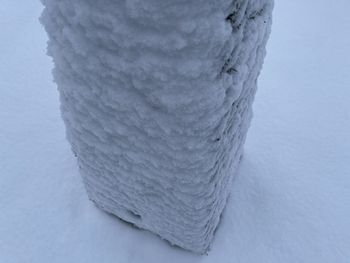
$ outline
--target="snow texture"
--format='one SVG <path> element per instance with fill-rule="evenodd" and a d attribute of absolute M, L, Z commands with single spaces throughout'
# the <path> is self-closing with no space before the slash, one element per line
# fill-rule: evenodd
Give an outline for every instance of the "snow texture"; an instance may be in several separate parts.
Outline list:
<path fill-rule="evenodd" d="M 152 231 L 173 244 L 198 253 L 205 253 L 209 248 L 230 192 L 231 183 L 242 154 L 242 150 L 252 113 L 251 107 L 256 88 L 256 83 L 265 55 L 265 45 L 270 32 L 272 0 L 224 0 L 216 1 L 132 0 L 96 1 L 44 0 L 45 8 L 42 19 L 49 36 L 48 52 L 53 57 L 55 65 L 54 75 L 60 94 L 62 115 L 66 125 L 67 137 L 77 158 L 89 198 L 99 207 L 139 227 Z"/>
<path fill-rule="evenodd" d="M 53 66 L 51 58 L 45 55 L 47 36 L 38 19 L 43 8 L 39 1 L 2 0 L 0 7 L 0 190 L 0 263 L 7 263 L 97 263 L 324 263 L 349 263 L 350 253 L 350 138 L 350 29 L 350 0 L 339 0 L 333 3 L 326 0 L 310 0 L 276 1 L 274 6 L 272 33 L 268 42 L 267 52 L 254 104 L 254 118 L 246 139 L 244 155 L 231 188 L 231 194 L 223 214 L 210 251 L 206 257 L 172 247 L 149 232 L 133 228 L 113 216 L 98 209 L 88 200 L 75 159 L 65 138 L 63 122 L 60 117 L 58 93 L 50 72 Z"/>

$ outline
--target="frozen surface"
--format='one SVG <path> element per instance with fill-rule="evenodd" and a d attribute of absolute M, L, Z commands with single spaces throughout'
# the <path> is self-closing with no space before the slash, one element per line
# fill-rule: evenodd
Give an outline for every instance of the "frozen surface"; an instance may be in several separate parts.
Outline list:
<path fill-rule="evenodd" d="M 52 64 L 45 54 L 46 37 L 37 20 L 42 8 L 38 2 L 2 0 L 0 7 L 0 23 L 2 27 L 0 38 L 0 231 L 0 262 L 198 262 L 325 262 L 348 262 L 350 257 L 350 231 L 349 226 L 350 208 L 350 140 L 350 96 L 349 17 L 348 12 L 350 5 L 347 0 L 339 0 L 335 5 L 326 1 L 276 1 L 273 29 L 254 107 L 255 116 L 247 138 L 244 157 L 238 174 L 232 186 L 232 194 L 215 238 L 215 242 L 208 256 L 197 256 L 170 246 L 150 233 L 133 229 L 113 217 L 98 210 L 87 200 L 74 158 L 64 137 L 64 129 L 58 110 L 58 95 L 50 75 Z"/>
<path fill-rule="evenodd" d="M 123 219 L 143 229 L 149 230 L 177 246 L 202 254 L 208 251 L 230 192 L 233 179 L 242 155 L 243 147 L 252 114 L 251 108 L 257 85 L 257 80 L 265 55 L 265 48 L 271 25 L 272 0 L 236 0 L 222 0 L 214 2 L 191 0 L 186 2 L 170 0 L 129 1 L 119 0 L 101 2 L 60 0 L 44 0 L 45 7 L 41 20 L 49 36 L 48 51 L 54 62 L 54 79 L 59 89 L 62 114 L 67 130 L 67 136 L 77 157 L 79 168 L 90 199 L 100 208 Z"/>

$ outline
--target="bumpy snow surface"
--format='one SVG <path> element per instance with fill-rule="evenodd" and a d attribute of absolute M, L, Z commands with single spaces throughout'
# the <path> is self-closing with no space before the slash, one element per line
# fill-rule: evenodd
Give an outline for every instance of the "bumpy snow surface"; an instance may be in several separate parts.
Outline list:
<path fill-rule="evenodd" d="M 171 243 L 195 252 L 202 253 L 208 250 L 228 197 L 232 179 L 240 159 L 251 116 L 251 105 L 256 89 L 256 82 L 265 54 L 265 45 L 270 32 L 272 0 L 222 0 L 218 1 L 130 0 L 79 1 L 63 0 L 44 0 L 45 8 L 42 19 L 49 36 L 49 53 L 53 58 L 55 65 L 54 76 L 60 92 L 62 114 L 66 125 L 67 136 L 77 157 L 80 169 L 89 197 L 101 208 L 139 227 L 152 231 Z"/>
<path fill-rule="evenodd" d="M 43 8 L 39 1 L 1 0 L 0 8 L 0 263 L 236 263 L 349 263 L 350 253 L 350 137 L 350 67 L 349 0 L 338 0 L 334 3 L 326 0 L 311 0 L 275 1 L 272 30 L 254 104 L 254 117 L 246 139 L 244 154 L 230 189 L 231 193 L 208 255 L 201 255 L 171 246 L 150 232 L 133 228 L 113 216 L 98 209 L 87 197 L 76 161 L 65 138 L 64 126 L 59 111 L 59 96 L 51 75 L 52 59 L 45 54 L 47 35 L 38 20 Z"/>

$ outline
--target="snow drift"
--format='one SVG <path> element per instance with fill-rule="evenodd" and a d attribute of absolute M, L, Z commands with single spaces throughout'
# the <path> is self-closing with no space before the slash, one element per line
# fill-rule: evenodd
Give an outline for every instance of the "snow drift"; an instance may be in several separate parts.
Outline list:
<path fill-rule="evenodd" d="M 216 1 L 194 0 L 105 0 L 97 1 L 43 0 L 45 7 L 42 17 L 42 21 L 49 36 L 48 52 L 55 62 L 54 77 L 60 93 L 62 116 L 66 125 L 67 137 L 78 160 L 80 169 L 89 197 L 101 208 L 139 227 L 152 231 L 173 244 L 198 253 L 205 253 L 209 248 L 226 202 L 235 170 L 239 162 L 252 113 L 251 106 L 256 89 L 256 81 L 262 65 L 271 23 L 272 0 L 222 0 Z"/>

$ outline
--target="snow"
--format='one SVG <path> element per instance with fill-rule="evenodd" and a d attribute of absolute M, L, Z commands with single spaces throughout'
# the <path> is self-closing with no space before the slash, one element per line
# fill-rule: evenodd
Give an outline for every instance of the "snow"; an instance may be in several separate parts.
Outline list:
<path fill-rule="evenodd" d="M 2 27 L 0 38 L 0 207 L 0 262 L 213 262 L 348 262 L 350 257 L 350 229 L 348 221 L 350 214 L 350 140 L 348 135 L 350 131 L 349 76 L 350 65 L 349 2 L 345 0 L 332 4 L 325 0 L 295 1 L 276 1 L 273 28 L 254 106 L 254 118 L 246 140 L 245 153 L 238 174 L 232 186 L 232 194 L 215 237 L 212 249 L 207 256 L 200 256 L 172 247 L 152 234 L 132 228 L 98 209 L 87 199 L 75 160 L 65 139 L 64 128 L 59 112 L 58 93 L 51 77 L 52 62 L 45 54 L 46 36 L 37 19 L 43 7 L 36 1 L 19 1 L 2 0 L 0 7 L 0 23 Z"/>
<path fill-rule="evenodd" d="M 79 169 L 89 197 L 98 207 L 140 228 L 151 231 L 173 244 L 200 254 L 208 251 L 230 192 L 233 179 L 242 155 L 243 145 L 251 118 L 251 107 L 256 89 L 256 83 L 265 55 L 265 47 L 270 31 L 273 2 L 269 0 L 257 1 L 237 1 L 231 6 L 232 0 L 222 0 L 216 3 L 210 2 L 187 1 L 185 5 L 180 1 L 153 0 L 135 5 L 133 1 L 118 0 L 99 2 L 60 0 L 44 0 L 45 7 L 41 20 L 48 34 L 48 53 L 53 59 L 55 65 L 53 73 L 60 95 L 61 109 L 67 132 L 67 137 L 77 158 Z M 190 34 L 182 24 L 192 24 Z"/>

